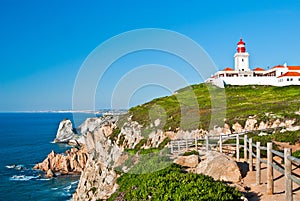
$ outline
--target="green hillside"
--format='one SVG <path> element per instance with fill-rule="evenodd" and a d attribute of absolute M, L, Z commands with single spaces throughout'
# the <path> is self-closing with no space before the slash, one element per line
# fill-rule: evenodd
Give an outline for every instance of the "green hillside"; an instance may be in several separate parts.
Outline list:
<path fill-rule="evenodd" d="M 164 130 L 171 130 L 175 131 L 179 127 L 184 130 L 190 130 L 198 128 L 208 129 L 210 124 L 212 114 L 215 114 L 212 125 L 217 124 L 222 127 L 224 123 L 224 117 L 226 117 L 226 122 L 230 124 L 237 122 L 243 124 L 248 117 L 256 115 L 258 120 L 267 120 L 271 118 L 296 118 L 299 122 L 299 116 L 294 113 L 300 109 L 300 86 L 277 87 L 269 86 L 226 86 L 224 90 L 211 85 L 201 84 L 197 84 L 179 90 L 170 96 L 155 99 L 145 104 L 134 107 L 130 109 L 128 115 L 132 115 L 132 119 L 137 121 L 146 127 L 156 119 L 159 118 L 163 121 L 162 125 Z M 183 123 L 181 114 L 185 115 Z"/>

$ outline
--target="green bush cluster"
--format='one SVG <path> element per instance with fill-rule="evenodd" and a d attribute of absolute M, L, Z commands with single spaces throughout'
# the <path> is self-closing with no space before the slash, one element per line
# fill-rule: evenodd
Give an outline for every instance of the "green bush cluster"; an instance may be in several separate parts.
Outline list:
<path fill-rule="evenodd" d="M 188 152 L 186 152 L 182 155 L 184 156 L 195 155 L 199 155 L 199 152 L 194 150 Z"/>
<path fill-rule="evenodd" d="M 298 150 L 294 152 L 293 151 L 292 156 L 299 158 L 300 158 L 300 150 Z"/>
<path fill-rule="evenodd" d="M 136 201 L 143 200 L 155 200 L 159 201 L 166 200 L 172 200 L 176 201 L 189 200 L 209 201 L 213 200 L 217 201 L 236 200 L 240 200 L 242 193 L 237 190 L 233 187 L 228 186 L 220 181 L 214 181 L 212 177 L 207 176 L 200 174 L 187 173 L 182 170 L 180 166 L 173 164 L 158 171 L 145 174 L 133 174 L 127 173 L 118 178 L 117 182 L 121 187 L 107 200 L 114 200 L 117 198 L 120 200 Z"/>

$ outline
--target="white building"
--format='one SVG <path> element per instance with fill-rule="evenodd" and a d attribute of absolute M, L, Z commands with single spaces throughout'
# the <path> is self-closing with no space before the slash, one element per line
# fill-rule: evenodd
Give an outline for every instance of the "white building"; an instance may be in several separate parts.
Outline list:
<path fill-rule="evenodd" d="M 235 68 L 233 69 L 229 67 L 217 72 L 208 79 L 205 82 L 214 84 L 221 87 L 224 85 L 264 85 L 281 86 L 296 85 L 300 85 L 300 66 L 288 66 L 287 64 L 275 66 L 273 68 L 266 70 L 262 68 L 256 68 L 252 70 L 250 69 L 249 60 L 249 54 L 250 53 L 246 52 L 245 44 L 241 38 L 237 45 L 237 52 L 234 56 L 234 64 Z"/>

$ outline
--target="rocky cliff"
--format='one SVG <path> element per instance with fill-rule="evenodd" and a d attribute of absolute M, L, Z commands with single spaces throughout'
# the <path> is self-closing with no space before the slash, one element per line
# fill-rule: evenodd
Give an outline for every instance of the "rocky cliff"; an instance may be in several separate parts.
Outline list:
<path fill-rule="evenodd" d="M 79 149 L 75 148 L 70 149 L 72 150 L 68 150 L 63 154 L 58 154 L 53 151 L 50 153 L 44 161 L 35 165 L 33 169 L 37 169 L 46 172 L 46 177 L 52 177 L 58 174 L 80 174 L 83 170 L 86 164 L 87 160 L 87 150 L 84 146 Z"/>
<path fill-rule="evenodd" d="M 122 124 L 120 124 L 118 116 L 106 116 L 99 118 L 89 118 L 78 128 L 80 135 L 73 133 L 74 129 L 70 120 L 64 120 L 60 122 L 55 141 L 57 142 L 70 143 L 78 146 L 70 150 L 63 154 L 57 154 L 52 151 L 44 161 L 34 167 L 45 172 L 47 177 L 51 177 L 57 174 L 68 174 L 81 173 L 79 184 L 73 196 L 73 200 L 95 200 L 99 199 L 104 200 L 108 198 L 118 187 L 116 180 L 119 173 L 129 171 L 131 165 L 137 163 L 139 159 L 138 153 L 133 157 L 126 151 L 129 149 L 145 149 L 161 147 L 167 145 L 168 140 L 181 139 L 186 139 L 198 137 L 202 137 L 208 134 L 218 135 L 251 130 L 256 130 L 279 127 L 284 130 L 291 130 L 300 129 L 296 126 L 293 126 L 296 120 L 282 120 L 276 119 L 265 121 L 259 121 L 254 117 L 250 117 L 244 122 L 244 126 L 237 122 L 233 124 L 225 123 L 223 127 L 216 127 L 210 131 L 199 129 L 188 131 L 184 131 L 179 128 L 175 131 L 164 131 L 159 119 L 154 120 L 149 126 L 144 127 L 130 117 L 126 117 L 127 119 L 122 119 Z M 200 173 L 207 172 L 206 168 L 210 165 L 211 158 L 208 157 L 202 164 L 197 166 L 198 160 L 194 157 L 195 160 L 187 160 L 177 161 L 177 163 L 194 163 L 190 165 L 192 172 Z M 219 170 L 217 164 L 216 166 L 217 178 L 224 180 L 233 180 L 226 175 L 222 175 Z M 223 167 L 227 163 L 229 159 L 225 157 Z M 232 165 L 228 168 L 237 169 L 231 160 Z M 216 173 L 211 173 L 212 177 Z"/>

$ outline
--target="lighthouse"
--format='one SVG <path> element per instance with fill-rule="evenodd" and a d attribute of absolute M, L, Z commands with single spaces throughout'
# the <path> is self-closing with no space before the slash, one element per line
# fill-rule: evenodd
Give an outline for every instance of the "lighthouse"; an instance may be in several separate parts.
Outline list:
<path fill-rule="evenodd" d="M 237 54 L 236 52 L 234 56 L 235 66 L 235 70 L 241 72 L 248 72 L 250 71 L 249 64 L 249 53 L 246 52 L 245 44 L 241 38 L 239 42 L 237 44 Z"/>

